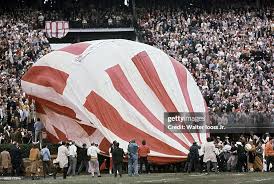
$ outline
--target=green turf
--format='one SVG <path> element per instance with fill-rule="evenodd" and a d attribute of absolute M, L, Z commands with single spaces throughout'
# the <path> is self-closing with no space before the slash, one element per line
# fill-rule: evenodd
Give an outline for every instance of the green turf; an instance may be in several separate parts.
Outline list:
<path fill-rule="evenodd" d="M 230 184 L 274 184 L 274 173 L 245 173 L 243 174 L 231 173 L 209 174 L 211 175 L 197 174 L 171 173 L 169 174 L 158 174 L 142 175 L 138 177 L 129 177 L 125 175 L 121 178 L 115 178 L 109 175 L 104 175 L 100 178 L 88 176 L 84 176 L 68 177 L 65 181 L 60 177 L 55 180 L 51 178 L 36 180 L 32 180 L 28 179 L 13 181 L 0 181 L 1 184 L 47 184 L 68 184 L 66 183 L 73 184 L 133 184 L 139 184 L 143 183 L 152 184 L 168 183 L 173 184 Z"/>

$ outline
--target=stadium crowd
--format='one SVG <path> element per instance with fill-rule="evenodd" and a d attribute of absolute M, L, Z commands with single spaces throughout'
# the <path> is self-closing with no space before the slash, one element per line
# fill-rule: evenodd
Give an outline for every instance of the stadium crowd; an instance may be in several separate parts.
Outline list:
<path fill-rule="evenodd" d="M 182 63 L 191 72 L 200 88 L 203 95 L 211 112 L 217 113 L 220 112 L 251 112 L 255 111 L 266 112 L 273 112 L 273 102 L 274 98 L 273 93 L 273 59 L 274 55 L 273 38 L 271 31 L 273 9 L 260 10 L 251 8 L 227 9 L 215 9 L 209 12 L 199 8 L 191 7 L 168 9 L 163 7 L 148 9 L 139 9 L 138 15 L 140 16 L 138 21 L 145 43 L 158 47 Z"/>
<path fill-rule="evenodd" d="M 14 141 L 21 143 L 27 143 L 31 142 L 31 136 L 33 131 L 33 126 L 35 119 L 35 102 L 29 100 L 20 87 L 20 80 L 25 71 L 38 59 L 44 55 L 50 52 L 49 42 L 42 31 L 33 28 L 37 22 L 34 16 L 36 12 L 19 11 L 12 14 L 6 13 L 0 14 L 0 62 L 1 66 L 0 69 L 0 93 L 1 97 L 0 102 L 0 116 L 1 120 L 0 127 L 0 143 L 10 143 Z"/>
<path fill-rule="evenodd" d="M 71 27 L 74 28 L 111 28 L 132 27 L 132 15 L 129 10 L 121 8 L 105 8 L 101 9 L 92 7 L 94 8 L 88 9 L 81 9 L 78 11 L 72 11 L 68 12 L 58 11 L 54 10 L 53 12 L 51 11 L 46 11 L 44 12 L 39 15 L 44 17 L 43 19 L 47 21 L 52 21 L 56 20 L 57 21 L 62 20 L 69 21 Z"/>

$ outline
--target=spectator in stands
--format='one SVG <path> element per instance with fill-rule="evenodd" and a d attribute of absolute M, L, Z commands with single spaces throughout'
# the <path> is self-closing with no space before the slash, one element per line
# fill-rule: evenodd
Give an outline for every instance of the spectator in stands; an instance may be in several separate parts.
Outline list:
<path fill-rule="evenodd" d="M 5 141 L 5 135 L 2 133 L 0 133 L 0 144 L 4 143 Z"/>
<path fill-rule="evenodd" d="M 42 13 L 39 13 L 39 15 L 37 19 L 38 19 L 38 24 L 39 28 L 43 28 L 44 26 L 44 17 Z"/>
<path fill-rule="evenodd" d="M 100 172 L 98 158 L 98 153 L 100 153 L 100 152 L 99 148 L 94 144 L 96 143 L 92 143 L 90 147 L 88 148 L 87 153 L 87 154 L 90 158 L 89 166 L 92 177 L 94 177 L 94 175 L 95 171 L 98 175 L 98 177 L 101 177 Z"/>
<path fill-rule="evenodd" d="M 113 168 L 114 176 L 117 177 L 117 171 L 119 174 L 121 178 L 122 176 L 122 170 L 123 158 L 125 155 L 125 154 L 122 148 L 119 148 L 119 143 L 117 142 L 115 142 L 115 146 L 113 150 L 112 149 Z"/>
<path fill-rule="evenodd" d="M 80 163 L 77 174 L 79 175 L 81 172 L 84 166 L 85 170 L 85 173 L 88 174 L 89 166 L 89 160 L 90 160 L 88 156 L 87 155 L 87 147 L 85 143 L 82 146 L 82 148 L 79 148 L 78 155 L 79 160 L 80 158 Z"/>
<path fill-rule="evenodd" d="M 44 177 L 45 179 L 46 175 L 51 175 L 50 170 L 51 170 L 50 168 L 51 154 L 47 144 L 45 144 L 44 146 L 43 144 L 43 149 L 41 150 L 41 154 L 43 165 L 43 171 Z"/>
<path fill-rule="evenodd" d="M 138 176 L 138 146 L 135 141 L 136 140 L 132 140 L 129 142 L 128 149 L 128 175 L 131 176 Z"/>
<path fill-rule="evenodd" d="M 22 144 L 22 136 L 21 129 L 20 128 L 16 128 L 14 132 L 13 130 L 11 133 L 11 137 L 12 141 L 14 141 L 20 144 Z"/>
<path fill-rule="evenodd" d="M 76 142 L 73 141 L 69 142 L 70 146 L 68 147 L 69 155 L 69 166 L 67 174 L 68 175 L 72 174 L 72 176 L 75 176 L 77 161 L 77 146 L 76 148 L 75 143 Z"/>
<path fill-rule="evenodd" d="M 141 174 L 142 170 L 143 164 L 145 165 L 145 169 L 146 173 L 149 173 L 150 172 L 148 160 L 148 154 L 150 153 L 150 149 L 149 148 L 146 144 L 146 141 L 144 140 L 143 139 L 142 144 L 138 149 L 138 153 L 140 165 L 140 171 L 139 171 Z"/>
<path fill-rule="evenodd" d="M 3 170 L 2 176 L 7 176 L 9 167 L 11 166 L 11 158 L 10 154 L 7 150 L 5 146 L 4 149 L 0 154 L 0 158 L 1 164 L 0 164 Z"/>
<path fill-rule="evenodd" d="M 37 120 L 34 125 L 35 133 L 35 138 L 34 142 L 38 142 L 38 140 L 41 144 L 42 140 L 42 131 L 44 127 L 43 123 L 40 121 L 40 118 L 37 118 Z"/>
<path fill-rule="evenodd" d="M 31 162 L 31 166 L 29 167 L 31 167 L 30 171 L 32 179 L 33 181 L 35 178 L 36 173 L 37 175 L 38 169 L 38 163 L 40 156 L 40 152 L 38 148 L 38 145 L 37 144 L 33 144 L 29 154 L 29 159 Z"/>

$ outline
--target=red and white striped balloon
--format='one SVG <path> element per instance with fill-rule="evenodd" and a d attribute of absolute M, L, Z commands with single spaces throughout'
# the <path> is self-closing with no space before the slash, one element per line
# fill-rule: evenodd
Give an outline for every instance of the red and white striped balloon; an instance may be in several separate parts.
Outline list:
<path fill-rule="evenodd" d="M 139 145 L 144 138 L 151 150 L 149 159 L 154 162 L 163 163 L 178 161 L 187 156 L 189 148 L 193 141 L 204 143 L 207 134 L 199 133 L 173 133 L 164 131 L 164 112 L 206 112 L 207 108 L 201 93 L 193 78 L 183 65 L 170 57 L 162 51 L 146 44 L 125 40 L 100 40 L 74 44 L 48 54 L 35 63 L 22 78 L 22 89 L 37 102 L 37 111 L 45 125 L 50 141 L 73 140 L 80 144 L 85 143 L 89 145 L 94 142 L 99 144 L 101 150 L 108 152 L 109 143 L 115 140 L 119 142 L 122 148 L 126 151 L 128 143 L 131 139 L 135 139 Z"/>

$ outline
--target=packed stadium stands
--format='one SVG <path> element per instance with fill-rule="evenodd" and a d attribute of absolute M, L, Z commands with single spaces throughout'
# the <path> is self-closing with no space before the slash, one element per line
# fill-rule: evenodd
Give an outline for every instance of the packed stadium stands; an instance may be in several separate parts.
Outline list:
<path fill-rule="evenodd" d="M 273 111 L 273 34 L 271 31 L 271 23 L 272 17 L 269 9 L 262 10 L 249 8 L 237 8 L 219 9 L 208 12 L 200 8 L 191 8 L 185 7 L 178 9 L 164 9 L 159 8 L 147 9 L 140 9 L 138 22 L 141 28 L 145 43 L 158 47 L 166 52 L 186 66 L 195 78 L 202 92 L 210 110 L 216 113 L 221 112 L 243 112 L 248 113 L 261 111 L 266 113 Z"/>

